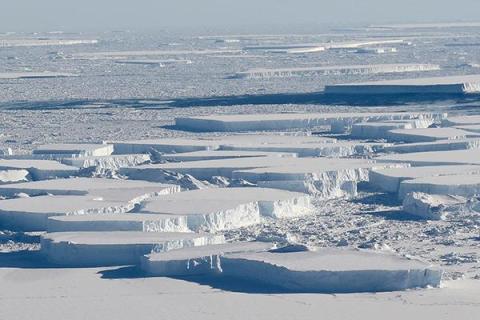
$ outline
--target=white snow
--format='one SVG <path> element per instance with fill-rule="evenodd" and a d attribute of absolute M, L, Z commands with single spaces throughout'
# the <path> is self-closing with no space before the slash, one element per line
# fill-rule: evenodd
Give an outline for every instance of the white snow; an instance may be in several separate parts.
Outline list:
<path fill-rule="evenodd" d="M 312 292 L 335 293 L 362 292 L 375 292 L 390 291 L 429 286 L 438 287 L 442 276 L 442 272 L 418 261 L 407 259 L 390 253 L 328 248 L 315 251 L 284 253 L 275 253 L 269 252 L 228 254 L 221 258 L 223 274 L 229 276 L 264 284 L 279 286 L 295 292 Z"/>
<path fill-rule="evenodd" d="M 154 150 L 163 153 L 177 153 L 198 151 L 205 150 L 215 150 L 219 148 L 219 143 L 211 140 L 193 139 L 187 139 L 177 138 L 173 139 L 165 138 L 163 139 L 141 140 L 111 142 L 114 146 L 114 154 L 135 154 L 148 153 Z"/>
<path fill-rule="evenodd" d="M 283 130 L 297 128 L 312 128 L 322 126 L 331 126 L 332 131 L 339 133 L 349 131 L 352 125 L 356 123 L 398 120 L 425 119 L 429 119 L 440 120 L 446 117 L 446 114 L 436 113 L 410 113 L 295 113 L 273 114 L 235 115 L 216 115 L 193 117 L 176 117 L 175 122 L 177 127 L 184 130 L 197 131 L 217 131 L 224 132 L 247 131 L 278 130 Z"/>
<path fill-rule="evenodd" d="M 419 192 L 414 192 L 406 195 L 403 201 L 403 210 L 408 213 L 428 220 L 444 220 L 448 213 L 448 207 L 451 206 L 464 204 L 467 200 L 461 197 L 449 195 L 432 195 Z"/>
<path fill-rule="evenodd" d="M 82 267 L 135 264 L 139 264 L 142 256 L 148 253 L 166 251 L 186 247 L 213 244 L 219 244 L 224 242 L 223 236 L 209 234 L 187 233 L 171 233 L 137 232 L 122 231 L 118 232 L 70 232 L 48 233 L 42 236 L 41 241 L 41 251 L 51 263 L 67 266 Z"/>
<path fill-rule="evenodd" d="M 435 94 L 455 94 L 476 93 L 480 92 L 480 75 L 464 75 L 462 76 L 450 76 L 427 78 L 420 78 L 396 80 L 386 80 L 358 83 L 327 85 L 325 88 L 325 93 L 330 94 L 347 94 L 363 95 L 386 94 L 416 94 L 420 93 Z"/>
<path fill-rule="evenodd" d="M 267 251 L 275 246 L 271 243 L 261 242 L 236 242 L 232 243 L 186 248 L 157 253 L 152 253 L 143 257 L 141 264 L 141 268 L 147 275 L 154 276 L 177 276 L 217 274 L 222 272 L 220 257 L 226 254 Z"/>

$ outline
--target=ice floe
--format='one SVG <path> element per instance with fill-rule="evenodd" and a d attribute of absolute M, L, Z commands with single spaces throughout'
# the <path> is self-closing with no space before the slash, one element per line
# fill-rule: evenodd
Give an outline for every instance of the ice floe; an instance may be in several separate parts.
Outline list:
<path fill-rule="evenodd" d="M 143 203 L 140 213 L 157 214 L 164 215 L 166 220 L 174 220 L 179 217 L 185 217 L 189 229 L 195 231 L 203 230 L 214 231 L 237 228 L 259 223 L 261 218 L 266 216 L 276 218 L 294 217 L 311 214 L 313 209 L 309 195 L 279 190 L 263 188 L 216 188 L 188 191 L 149 199 Z"/>
<path fill-rule="evenodd" d="M 427 78 L 420 78 L 396 80 L 387 80 L 358 83 L 327 85 L 325 88 L 325 93 L 330 94 L 355 95 L 393 94 L 417 94 L 421 93 L 428 94 L 455 94 L 480 93 L 480 75 L 465 75 L 463 76 L 451 76 Z"/>
<path fill-rule="evenodd" d="M 68 232 L 48 233 L 42 236 L 41 241 L 41 252 L 47 257 L 50 262 L 64 266 L 83 267 L 116 265 L 139 264 L 142 256 L 148 253 L 166 251 L 185 247 L 224 243 L 224 238 L 220 235 L 191 233 L 171 233 L 139 232 L 122 231 L 118 232 Z"/>
<path fill-rule="evenodd" d="M 76 175 L 78 173 L 79 169 L 75 167 L 66 165 L 56 161 L 50 160 L 41 160 L 9 159 L 0 159 L 0 170 L 24 170 L 28 171 L 33 180 L 42 180 L 62 177 L 62 178 Z"/>
<path fill-rule="evenodd" d="M 163 252 L 149 254 L 142 258 L 141 267 L 144 272 L 150 276 L 177 276 L 218 274 L 222 272 L 221 261 L 221 256 L 228 254 L 266 251 L 274 247 L 273 243 L 259 242 L 234 242 L 225 244 L 202 246 L 185 248 Z"/>
<path fill-rule="evenodd" d="M 428 119 L 441 120 L 446 117 L 446 114 L 425 112 L 415 113 L 407 113 L 302 113 L 263 114 L 243 115 L 217 115 L 193 117 L 179 117 L 175 119 L 176 127 L 184 130 L 195 131 L 215 131 L 224 132 L 247 131 L 278 130 L 283 130 L 297 128 L 311 128 L 323 126 L 330 126 L 333 132 L 348 132 L 355 123 L 388 121 L 397 120 Z"/>
<path fill-rule="evenodd" d="M 403 210 L 408 213 L 428 220 L 444 220 L 448 214 L 449 207 L 465 204 L 466 200 L 465 198 L 459 196 L 445 195 L 427 194 L 419 192 L 414 192 L 406 195 L 403 201 Z"/>
<path fill-rule="evenodd" d="M 327 248 L 316 251 L 311 251 L 284 253 L 264 252 L 226 254 L 221 259 L 221 264 L 224 275 L 267 285 L 279 286 L 289 291 L 300 292 L 343 293 L 354 292 L 375 292 L 401 290 L 418 287 L 425 287 L 429 286 L 438 287 L 440 283 L 442 272 L 430 266 L 419 261 L 405 258 L 389 253 Z"/>
<path fill-rule="evenodd" d="M 235 73 L 234 78 L 245 78 L 250 79 L 280 77 L 307 76 L 310 75 L 347 75 L 368 74 L 393 73 L 414 72 L 440 70 L 440 66 L 432 64 L 384 64 L 380 65 L 362 65 L 340 66 L 327 66 L 287 68 L 282 68 L 272 69 L 264 68 L 252 69 Z"/>

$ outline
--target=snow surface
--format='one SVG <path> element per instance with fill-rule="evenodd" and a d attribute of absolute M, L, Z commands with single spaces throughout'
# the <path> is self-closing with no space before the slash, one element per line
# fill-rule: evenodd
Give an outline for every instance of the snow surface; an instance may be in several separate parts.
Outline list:
<path fill-rule="evenodd" d="M 49 71 L 48 71 L 45 71 L 41 72 L 0 72 L 0 79 L 26 79 L 49 78 L 54 78 L 73 77 L 77 75 L 70 73 L 53 72 Z"/>
<path fill-rule="evenodd" d="M 417 152 L 402 154 L 395 154 L 383 156 L 376 158 L 377 161 L 382 162 L 409 163 L 413 166 L 423 166 L 446 165 L 457 165 L 470 164 L 475 165 L 480 164 L 480 150 L 476 149 L 471 149 L 467 150 L 462 150 L 422 152 Z"/>
<path fill-rule="evenodd" d="M 416 179 L 403 181 L 400 185 L 399 192 L 399 198 L 404 199 L 408 193 L 419 192 L 430 194 L 449 195 L 454 195 L 466 197 L 472 197 L 480 194 L 480 174 L 458 174 L 460 175 L 446 176 L 438 176 L 419 178 Z"/>
<path fill-rule="evenodd" d="M 480 137 L 476 134 L 470 133 L 470 132 L 454 128 L 421 128 L 419 129 L 395 129 L 388 132 L 387 138 L 392 141 L 401 141 L 413 143 L 418 142 L 428 142 L 440 140 L 455 140 L 476 137 Z"/>

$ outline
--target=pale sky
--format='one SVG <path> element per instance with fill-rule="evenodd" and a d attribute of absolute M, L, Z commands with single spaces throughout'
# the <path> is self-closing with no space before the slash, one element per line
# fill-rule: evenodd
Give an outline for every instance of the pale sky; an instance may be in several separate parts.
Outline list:
<path fill-rule="evenodd" d="M 473 21 L 480 20 L 480 0 L 0 0 L 0 31 L 43 31 L 62 30 L 69 31 L 157 29 L 169 27 L 185 27 L 189 28 L 230 26 L 235 27 L 245 27 L 258 25 L 277 26 L 320 24 L 337 25 L 380 23 L 455 21 Z"/>

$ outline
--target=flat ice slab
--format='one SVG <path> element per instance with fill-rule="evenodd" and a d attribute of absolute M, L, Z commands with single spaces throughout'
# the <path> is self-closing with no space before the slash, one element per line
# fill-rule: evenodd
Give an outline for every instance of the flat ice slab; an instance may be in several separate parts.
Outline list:
<path fill-rule="evenodd" d="M 318 66 L 306 67 L 278 68 L 274 69 L 262 68 L 252 69 L 236 73 L 234 77 L 237 78 L 246 78 L 250 79 L 280 77 L 287 77 L 311 75 L 349 75 L 368 74 L 391 73 L 416 72 L 440 70 L 440 66 L 432 64 L 380 64 L 378 65 L 358 65 L 336 66 Z"/>
<path fill-rule="evenodd" d="M 141 267 L 146 274 L 152 276 L 177 276 L 217 274 L 222 272 L 221 261 L 221 256 L 227 254 L 266 251 L 273 248 L 273 244 L 264 242 L 236 242 L 230 243 L 197 247 L 191 247 L 168 251 L 166 252 L 152 253 L 142 258 Z"/>
<path fill-rule="evenodd" d="M 472 149 L 476 149 L 480 148 L 480 138 L 466 138 L 468 139 L 445 140 L 441 140 L 430 142 L 411 143 L 403 144 L 391 145 L 387 145 L 382 149 L 386 152 L 403 153 L 425 152 L 438 151 L 461 150 Z"/>
<path fill-rule="evenodd" d="M 258 253 L 246 253 L 228 254 L 221 258 L 223 275 L 251 281 L 255 283 L 280 287 L 293 292 L 345 293 L 360 292 L 377 292 L 403 290 L 416 287 L 439 286 L 442 272 L 418 261 L 404 258 L 390 253 L 361 251 L 329 248 L 316 251 L 285 253 L 262 252 Z"/>
<path fill-rule="evenodd" d="M 113 153 L 113 145 L 103 144 L 51 144 L 49 145 L 44 145 L 40 146 L 33 150 L 33 154 L 46 154 L 59 155 L 82 156 L 107 156 Z"/>
<path fill-rule="evenodd" d="M 453 94 L 480 93 L 480 75 L 465 75 L 461 76 L 451 76 L 427 78 L 420 78 L 396 80 L 390 80 L 356 83 L 347 84 L 327 85 L 325 88 L 325 93 L 330 94 L 361 95 L 386 94 L 416 94 L 420 93 L 433 94 Z"/>
<path fill-rule="evenodd" d="M 136 198 L 142 198 L 148 195 L 166 194 L 180 191 L 178 186 L 153 183 L 142 181 L 135 181 L 115 179 L 93 178 L 71 178 L 67 179 L 60 179 L 19 183 L 7 185 L 0 185 L 0 195 L 6 196 L 10 197 L 20 193 L 24 193 L 33 196 L 49 194 L 54 195 L 88 195 L 110 200 L 122 200 L 129 201 Z"/>
<path fill-rule="evenodd" d="M 454 126 L 473 125 L 480 124 L 480 116 L 476 115 L 472 115 L 474 116 L 461 116 L 449 117 L 448 119 L 444 119 L 443 124 L 443 125 L 450 126 Z"/>
<path fill-rule="evenodd" d="M 131 231 L 154 232 L 190 232 L 187 225 L 187 218 L 184 216 L 176 216 L 161 214 L 122 213 L 112 213 L 100 214 L 97 213 L 93 214 L 79 214 L 64 216 L 49 216 L 46 228 L 48 232 L 94 231 Z"/>
<path fill-rule="evenodd" d="M 478 134 L 472 133 L 464 130 L 453 128 L 420 128 L 418 129 L 394 129 L 389 131 L 387 135 L 387 139 L 393 141 L 400 141 L 413 143 L 416 142 L 429 142 L 441 140 L 455 140 L 468 138 L 475 137 L 480 137 Z"/>
<path fill-rule="evenodd" d="M 8 229 L 24 231 L 43 231 L 47 229 L 47 224 L 48 218 L 53 216 L 74 215 L 106 214 L 108 213 L 119 214 L 131 210 L 133 206 L 128 198 L 124 200 L 106 200 L 92 196 L 67 196 L 44 196 L 10 199 L 0 201 L 0 225 Z"/>
<path fill-rule="evenodd" d="M 273 189 L 263 188 L 214 188 L 189 191 L 157 197 L 145 202 L 139 213 L 158 214 L 171 216 L 172 222 L 179 217 L 186 217 L 188 228 L 195 231 L 202 230 L 214 231 L 237 228 L 259 223 L 262 215 L 276 218 L 295 217 L 313 213 L 309 195 Z"/>
<path fill-rule="evenodd" d="M 124 167 L 136 166 L 150 161 L 150 156 L 147 154 L 128 154 L 126 155 L 119 155 L 97 156 L 76 157 L 72 158 L 65 158 L 60 161 L 65 164 L 81 168 L 95 167 L 109 169 L 118 169 Z"/>
<path fill-rule="evenodd" d="M 63 177 L 61 178 L 72 176 L 78 173 L 79 169 L 75 167 L 66 165 L 56 161 L 50 160 L 33 160 L 11 159 L 0 159 L 0 170 L 4 169 L 23 169 L 28 171 L 33 179 L 34 180 L 42 180 Z"/>
<path fill-rule="evenodd" d="M 52 78 L 73 77 L 77 75 L 71 73 L 67 73 L 42 71 L 44 72 L 0 72 L 0 79 L 31 79 Z M 1 39 L 0 42 L 1 44 Z"/>
<path fill-rule="evenodd" d="M 179 153 L 206 150 L 216 150 L 219 146 L 218 142 L 209 140 L 197 139 L 169 138 L 165 138 L 161 139 L 141 140 L 123 141 L 111 142 L 114 146 L 114 154 L 134 154 L 149 153 L 153 150 L 163 153 Z"/>
<path fill-rule="evenodd" d="M 416 192 L 420 192 L 428 194 L 453 195 L 467 197 L 472 197 L 480 194 L 480 174 L 462 174 L 464 175 L 439 176 L 420 178 L 404 181 L 400 184 L 399 193 L 399 198 L 404 199 L 408 193 Z"/>
<path fill-rule="evenodd" d="M 465 204 L 466 199 L 462 197 L 449 195 L 432 195 L 419 192 L 408 193 L 403 202 L 403 210 L 408 213 L 428 220 L 444 220 L 448 214 L 449 207 Z"/>
<path fill-rule="evenodd" d="M 42 236 L 41 241 L 41 252 L 53 263 L 61 265 L 79 267 L 100 266 L 134 264 L 139 264 L 142 256 L 154 252 L 158 252 L 187 247 L 214 244 L 219 244 L 224 242 L 224 237 L 211 234 L 185 233 L 126 232 L 70 232 L 48 233 Z"/>
<path fill-rule="evenodd" d="M 417 119 L 413 120 L 386 121 L 382 122 L 370 122 L 354 124 L 352 127 L 351 136 L 366 139 L 388 139 L 389 132 L 392 130 L 401 129 L 406 129 L 427 128 L 433 123 L 433 119 Z"/>
<path fill-rule="evenodd" d="M 407 168 L 390 168 L 379 170 L 372 170 L 369 174 L 369 183 L 374 186 L 384 191 L 395 193 L 399 192 L 400 183 L 405 180 L 409 180 L 426 177 L 447 175 L 470 174 L 480 174 L 480 166 L 472 165 L 440 165 L 438 166 L 406 167 Z"/>
<path fill-rule="evenodd" d="M 167 154 L 161 155 L 161 159 L 166 161 L 175 162 L 193 161 L 212 160 L 228 159 L 237 158 L 246 158 L 269 157 L 296 157 L 296 153 L 275 152 L 253 151 L 229 150 L 215 150 L 211 151 L 198 151 L 192 152 L 171 154 Z"/>
<path fill-rule="evenodd" d="M 181 129 L 185 130 L 205 132 L 213 131 L 224 132 L 249 131 L 276 130 L 283 130 L 295 128 L 310 128 L 322 126 L 332 126 L 332 131 L 339 132 L 344 132 L 349 130 L 354 123 L 398 120 L 425 119 L 429 118 L 441 120 L 446 114 L 428 113 L 293 113 L 271 114 L 233 115 L 216 115 L 193 117 L 180 117 L 175 119 L 176 126 Z"/>
<path fill-rule="evenodd" d="M 448 165 L 461 165 L 463 164 L 480 165 L 480 149 L 470 149 L 468 150 L 438 151 L 434 152 L 422 152 L 399 154 L 395 154 L 383 156 L 376 158 L 377 162 L 404 163 L 408 163 L 414 166 L 425 166 Z"/>

